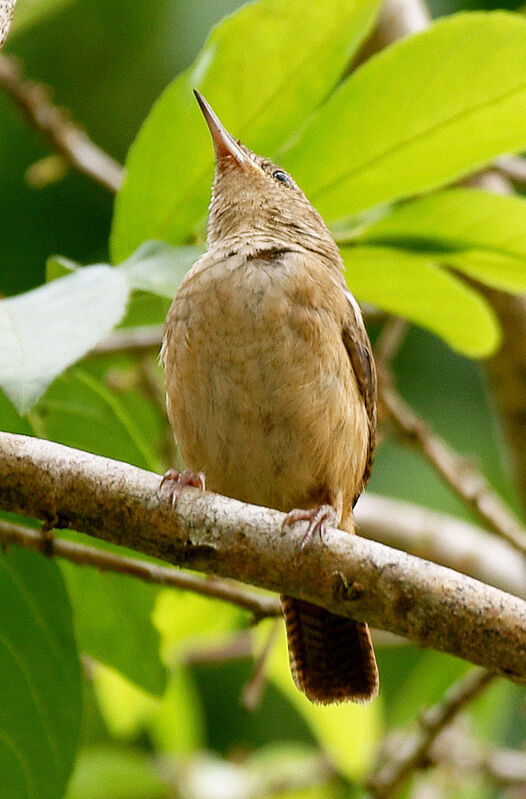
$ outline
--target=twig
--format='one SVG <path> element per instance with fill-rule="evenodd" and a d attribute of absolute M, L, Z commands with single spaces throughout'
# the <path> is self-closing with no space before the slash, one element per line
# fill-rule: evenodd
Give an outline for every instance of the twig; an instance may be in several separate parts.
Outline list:
<path fill-rule="evenodd" d="M 64 156 L 70 164 L 114 193 L 119 189 L 122 178 L 122 167 L 113 159 L 91 141 L 85 132 L 69 118 L 68 114 L 51 102 L 48 91 L 44 86 L 24 79 L 16 62 L 13 58 L 0 54 L 0 87 L 21 109 L 29 121 L 47 140 L 56 151 Z"/>
<path fill-rule="evenodd" d="M 252 658 L 253 654 L 252 637 L 251 629 L 243 629 L 230 636 L 227 640 L 217 644 L 195 646 L 189 649 L 184 652 L 182 658 L 185 664 L 190 665 L 198 665 L 214 663 L 219 664 L 226 663 L 242 659 Z"/>
<path fill-rule="evenodd" d="M 257 620 L 270 616 L 281 616 L 280 602 L 274 598 L 247 591 L 227 581 L 214 577 L 205 578 L 179 572 L 172 568 L 120 555 L 96 548 L 54 537 L 46 537 L 46 554 L 66 559 L 77 564 L 95 567 L 102 571 L 110 571 L 133 576 L 147 582 L 184 590 L 188 590 L 233 604 L 253 613 Z M 42 551 L 43 543 L 41 531 L 0 520 L 0 542 L 4 545 L 18 545 L 34 551 Z"/>
<path fill-rule="evenodd" d="M 499 171 L 503 172 L 512 182 L 521 186 L 526 186 L 526 160 L 519 156 L 508 155 L 506 156 L 502 156 L 496 159 L 495 164 Z"/>
<path fill-rule="evenodd" d="M 145 325 L 140 326 L 115 330 L 105 339 L 98 344 L 91 352 L 91 354 L 102 354 L 126 351 L 137 351 L 155 349 L 159 348 L 161 344 L 163 325 Z"/>
<path fill-rule="evenodd" d="M 501 536 L 525 556 L 526 554 L 526 532 L 512 513 L 493 490 L 482 474 L 471 464 L 456 454 L 443 440 L 433 433 L 429 426 L 412 411 L 395 389 L 385 383 L 381 386 L 380 400 L 388 418 L 398 432 L 407 440 L 418 447 L 440 476 L 487 528 Z"/>
<path fill-rule="evenodd" d="M 501 786 L 521 786 L 526 787 L 526 752 L 509 749 L 493 749 L 478 739 L 471 733 L 467 718 L 458 717 L 456 721 L 444 729 L 433 743 L 429 752 L 429 758 L 435 766 L 444 766 L 451 771 L 460 779 L 483 775 L 493 782 Z"/>
<path fill-rule="evenodd" d="M 190 488 L 181 493 L 175 509 L 159 489 L 159 476 L 126 464 L 39 439 L 0 432 L 0 508 L 44 520 L 56 518 L 56 527 L 76 529 L 198 571 L 211 572 L 309 601 L 340 615 L 367 621 L 373 626 L 388 630 L 429 647 L 455 654 L 523 684 L 526 680 L 526 602 L 453 571 L 362 538 L 332 528 L 303 551 L 301 558 L 295 557 L 306 532 L 306 522 L 282 529 L 286 514 Z"/>
<path fill-rule="evenodd" d="M 431 746 L 439 734 L 452 719 L 483 691 L 495 676 L 483 670 L 477 669 L 469 672 L 467 676 L 452 687 L 440 702 L 428 709 L 419 719 L 419 729 L 414 735 L 409 736 L 387 763 L 378 769 L 369 780 L 369 788 L 376 799 L 386 799 L 394 794 L 409 774 L 420 768 L 425 764 Z"/>
<path fill-rule="evenodd" d="M 377 341 L 375 347 L 375 361 L 379 375 L 387 370 L 396 354 L 408 329 L 408 324 L 406 320 L 399 317 L 389 317 L 385 324 Z"/>
<path fill-rule="evenodd" d="M 258 708 L 261 702 L 265 681 L 265 674 L 268 658 L 271 652 L 275 642 L 279 628 L 277 619 L 275 619 L 262 649 L 255 661 L 251 675 L 243 687 L 241 698 L 242 705 L 249 711 L 253 711 Z"/>

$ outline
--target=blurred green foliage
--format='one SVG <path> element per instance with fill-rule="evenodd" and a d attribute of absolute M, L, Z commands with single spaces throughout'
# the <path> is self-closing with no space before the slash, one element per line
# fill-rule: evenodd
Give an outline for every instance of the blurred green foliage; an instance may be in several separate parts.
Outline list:
<path fill-rule="evenodd" d="M 523 228 L 524 202 L 461 190 L 440 193 L 370 216 L 361 211 L 440 184 L 494 157 L 494 137 L 473 141 L 462 127 L 438 142 L 445 158 L 418 158 L 406 147 L 415 120 L 431 126 L 475 87 L 488 114 L 478 121 L 479 129 L 499 128 L 504 144 L 518 148 L 525 120 L 518 104 L 499 117 L 498 92 L 507 88 L 524 103 L 519 62 L 523 58 L 526 22 L 514 16 L 478 17 L 447 20 L 417 48 L 406 42 L 374 59 L 320 106 L 374 21 L 377 2 L 308 3 L 300 25 L 294 18 L 304 4 L 269 1 L 247 8 L 213 33 L 197 61 L 190 66 L 213 24 L 240 4 L 234 0 L 39 0 L 20 0 L 6 52 L 21 58 L 27 77 L 51 85 L 56 102 L 67 107 L 100 146 L 122 161 L 131 145 L 127 176 L 112 224 L 112 199 L 105 190 L 74 172 L 38 191 L 24 180 L 27 168 L 49 151 L 6 98 L 0 95 L 0 293 L 10 296 L 63 276 L 65 262 L 47 257 L 62 252 L 75 263 L 108 264 L 110 227 L 114 260 L 121 261 L 147 239 L 165 238 L 173 244 L 201 244 L 212 169 L 212 151 L 189 89 L 200 85 L 234 134 L 267 155 L 278 154 L 338 226 L 350 282 L 360 298 L 373 300 L 434 330 L 459 351 L 473 355 L 492 350 L 499 336 L 490 311 L 477 294 L 440 268 L 444 263 L 517 291 L 524 287 L 526 256 L 518 235 L 510 246 L 510 234 Z M 359 786 L 384 731 L 410 722 L 466 670 L 461 661 L 411 646 L 378 648 L 382 697 L 370 707 L 312 708 L 291 685 L 283 639 L 274 648 L 268 666 L 269 681 L 259 708 L 249 714 L 238 701 L 253 665 L 246 652 L 228 663 L 212 660 L 247 627 L 246 614 L 216 601 L 139 584 L 134 579 L 50 562 L 30 553 L 15 550 L 0 561 L 3 616 L 0 655 L 5 665 L 0 700 L 0 768 L 4 799 L 61 797 L 74 760 L 79 721 L 78 651 L 88 657 L 81 746 L 67 799 L 159 799 L 173 795 L 176 783 L 188 799 L 235 797 L 240 785 L 256 784 L 291 767 L 301 774 L 305 756 L 321 745 L 332 757 L 340 776 L 309 789 L 268 794 L 299 799 L 364 796 Z M 154 355 L 111 354 L 91 357 L 60 375 L 23 419 L 0 392 L 0 429 L 37 435 L 160 471 L 173 461 L 161 403 L 162 379 Z M 476 461 L 503 497 L 516 506 L 497 420 L 479 367 L 427 332 L 412 327 L 394 364 L 403 394 L 449 443 Z M 126 281 L 128 306 L 115 315 L 124 325 L 161 323 L 172 292 L 197 251 L 148 244 L 116 273 Z M 370 489 L 465 517 L 469 514 L 418 455 L 387 439 L 379 449 Z M 491 745 L 521 746 L 525 731 L 518 687 L 500 681 L 475 704 L 468 723 Z M 448 794 L 481 799 L 500 793 L 477 780 Z M 480 57 L 494 49 L 492 80 L 476 81 Z M 359 161 L 366 147 L 375 148 L 377 172 L 368 178 Z M 435 15 L 461 10 L 454 1 L 434 0 Z M 311 45 L 309 25 L 333 44 L 329 49 Z M 253 633 L 255 652 L 260 650 L 268 633 L 267 622 Z M 418 292 L 400 292 L 412 264 Z M 456 90 L 451 82 L 471 64 L 474 73 Z M 382 64 L 392 80 L 385 92 L 379 91 Z M 180 211 L 160 230 L 157 225 L 178 202 Z M 425 307 L 421 297 L 432 285 L 435 302 Z M 443 48 L 455 57 L 442 72 Z M 421 54 L 430 59 L 427 72 L 419 67 Z M 377 274 L 379 252 L 388 272 Z M 43 740 L 61 753 L 50 757 Z M 393 137 L 390 151 L 381 122 Z"/>

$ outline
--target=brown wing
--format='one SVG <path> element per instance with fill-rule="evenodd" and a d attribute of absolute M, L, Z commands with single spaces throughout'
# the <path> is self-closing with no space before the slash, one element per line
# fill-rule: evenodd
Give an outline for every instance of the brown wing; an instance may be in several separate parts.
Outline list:
<path fill-rule="evenodd" d="M 350 292 L 345 292 L 348 302 L 348 313 L 344 322 L 342 333 L 343 342 L 349 356 L 356 378 L 359 390 L 365 406 L 369 423 L 369 444 L 366 465 L 363 476 L 361 490 L 364 488 L 370 476 L 374 459 L 377 409 L 377 383 L 376 370 L 370 342 L 364 326 L 360 311 Z M 357 501 L 360 491 L 354 500 L 354 504 Z"/>

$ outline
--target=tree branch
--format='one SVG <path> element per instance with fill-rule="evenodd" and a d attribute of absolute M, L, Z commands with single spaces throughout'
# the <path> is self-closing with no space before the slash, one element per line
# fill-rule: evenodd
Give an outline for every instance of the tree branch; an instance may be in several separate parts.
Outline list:
<path fill-rule="evenodd" d="M 479 471 L 471 464 L 456 454 L 444 441 L 434 434 L 426 423 L 418 417 L 393 388 L 384 382 L 381 387 L 380 402 L 389 420 L 401 436 L 417 446 L 442 478 L 462 500 L 484 525 L 502 537 L 524 555 L 526 555 L 526 532 Z"/>
<path fill-rule="evenodd" d="M 427 509 L 411 503 L 368 493 L 359 500 L 355 513 L 358 534 L 456 570 L 489 584 L 526 599 L 526 559 L 501 538 L 473 525 L 452 516 Z"/>
<path fill-rule="evenodd" d="M 24 79 L 16 62 L 13 58 L 0 54 L 0 87 L 20 108 L 30 123 L 51 145 L 59 153 L 74 167 L 114 193 L 119 189 L 122 178 L 122 166 L 93 143 L 87 135 L 66 113 L 51 102 L 48 91 L 44 86 Z"/>
<path fill-rule="evenodd" d="M 76 529 L 186 567 L 229 577 L 308 600 L 343 616 L 352 617 L 409 638 L 422 645 L 450 652 L 524 684 L 526 680 L 526 602 L 458 573 L 373 542 L 331 528 L 322 542 L 316 539 L 299 557 L 297 552 L 306 532 L 306 522 L 281 530 L 285 514 L 194 489 L 185 489 L 175 508 L 159 493 L 159 476 L 132 466 L 31 437 L 0 433 L 0 508 L 41 519 L 56 527 Z"/>
<path fill-rule="evenodd" d="M 387 799 L 394 794 L 410 773 L 422 767 L 426 760 L 431 746 L 445 726 L 462 710 L 485 689 L 494 676 L 486 671 L 477 669 L 469 672 L 467 676 L 452 687 L 440 702 L 428 709 L 419 719 L 419 730 L 413 735 L 408 737 L 402 745 L 397 747 L 396 754 L 375 773 L 369 781 L 369 787 L 376 799 Z"/>
<path fill-rule="evenodd" d="M 120 555 L 100 549 L 54 537 L 44 539 L 38 530 L 11 523 L 0 519 L 0 542 L 5 545 L 18 545 L 34 551 L 43 551 L 48 556 L 54 556 L 66 559 L 79 565 L 88 565 L 103 571 L 110 571 L 136 577 L 147 582 L 184 590 L 190 590 L 199 594 L 228 602 L 251 612 L 258 619 L 270 616 L 281 616 L 281 608 L 278 599 L 247 591 L 227 581 L 214 577 L 205 578 L 179 572 L 172 568 L 162 566 L 146 561 Z"/>
<path fill-rule="evenodd" d="M 131 327 L 113 330 L 109 335 L 95 346 L 90 354 L 103 354 L 126 351 L 140 351 L 160 348 L 162 340 L 162 335 L 163 325 L 145 325 L 143 326 Z"/>
<path fill-rule="evenodd" d="M 9 30 L 14 9 L 17 0 L 0 0 L 0 48 L 1 48 L 7 36 Z"/>

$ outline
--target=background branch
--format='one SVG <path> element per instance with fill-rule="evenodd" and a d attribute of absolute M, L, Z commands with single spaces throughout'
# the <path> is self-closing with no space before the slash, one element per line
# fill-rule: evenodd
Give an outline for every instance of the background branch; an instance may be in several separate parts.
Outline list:
<path fill-rule="evenodd" d="M 380 403 L 386 418 L 393 424 L 398 434 L 418 447 L 440 476 L 475 514 L 483 524 L 501 536 L 524 555 L 526 551 L 526 533 L 518 521 L 479 471 L 471 463 L 457 455 L 444 441 L 434 434 L 426 423 L 418 417 L 393 388 L 384 382 L 381 386 Z"/>
<path fill-rule="evenodd" d="M 43 537 L 39 531 L 0 519 L 0 542 L 4 545 L 18 545 L 34 551 L 41 551 L 48 556 L 54 556 L 66 559 L 79 565 L 88 565 L 103 571 L 110 571 L 136 577 L 147 582 L 184 590 L 189 590 L 202 595 L 225 601 L 252 612 L 257 619 L 281 615 L 280 603 L 276 598 L 250 592 L 225 580 L 214 577 L 206 578 L 179 572 L 172 568 L 160 565 L 54 537 Z"/>
<path fill-rule="evenodd" d="M 430 510 L 414 504 L 366 492 L 359 501 L 355 512 L 358 534 L 371 539 L 449 567 L 526 599 L 526 559 L 502 539 L 476 526 L 449 515 Z"/>
<path fill-rule="evenodd" d="M 428 709 L 419 719 L 419 728 L 415 734 L 407 737 L 404 743 L 398 746 L 396 753 L 384 764 L 385 754 L 381 754 L 382 765 L 369 781 L 369 788 L 377 799 L 386 799 L 394 794 L 410 773 L 422 767 L 426 761 L 432 744 L 443 729 L 462 710 L 486 688 L 495 675 L 479 669 L 470 671 L 467 676 L 452 687 L 440 702 Z"/>
<path fill-rule="evenodd" d="M 13 58 L 0 53 L 0 87 L 20 108 L 30 123 L 51 145 L 59 153 L 75 168 L 114 193 L 119 189 L 122 178 L 122 166 L 92 142 L 85 132 L 70 118 L 69 114 L 52 103 L 49 92 L 44 86 L 24 79 L 17 63 Z"/>
<path fill-rule="evenodd" d="M 308 600 L 344 616 L 350 616 L 407 637 L 420 644 L 458 655 L 520 682 L 526 682 L 526 602 L 453 571 L 348 533 L 330 529 L 324 543 L 317 540 L 298 557 L 298 549 L 306 530 L 306 522 L 282 531 L 284 514 L 193 489 L 185 490 L 174 511 L 169 501 L 159 495 L 159 476 L 138 468 L 38 439 L 4 433 L 0 434 L 0 508 L 41 519 L 57 527 L 77 529 L 179 565 L 232 578 Z"/>

